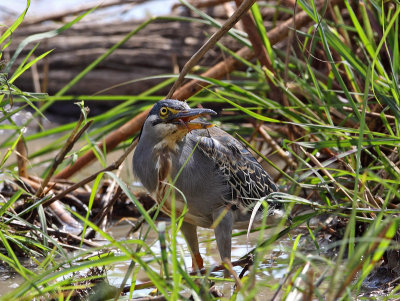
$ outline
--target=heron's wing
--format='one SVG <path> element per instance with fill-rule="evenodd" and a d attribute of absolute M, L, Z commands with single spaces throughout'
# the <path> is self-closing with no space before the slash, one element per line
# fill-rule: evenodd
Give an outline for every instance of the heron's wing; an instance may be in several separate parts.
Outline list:
<path fill-rule="evenodd" d="M 227 179 L 229 186 L 231 187 L 230 196 L 227 195 L 227 199 L 239 199 L 246 204 L 254 203 L 254 200 L 245 200 L 249 198 L 258 199 L 264 197 L 278 189 L 271 178 L 263 168 L 243 145 L 227 133 L 219 129 L 211 128 L 215 131 L 209 136 L 198 136 L 198 147 L 203 154 L 215 162 L 216 166 Z"/>

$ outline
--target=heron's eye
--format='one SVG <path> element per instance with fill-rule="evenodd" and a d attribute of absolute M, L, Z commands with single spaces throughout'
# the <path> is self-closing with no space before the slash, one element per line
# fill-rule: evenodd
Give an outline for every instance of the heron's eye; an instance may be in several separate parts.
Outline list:
<path fill-rule="evenodd" d="M 168 109 L 166 107 L 162 107 L 160 110 L 160 116 L 163 117 L 167 116 L 168 114 Z"/>

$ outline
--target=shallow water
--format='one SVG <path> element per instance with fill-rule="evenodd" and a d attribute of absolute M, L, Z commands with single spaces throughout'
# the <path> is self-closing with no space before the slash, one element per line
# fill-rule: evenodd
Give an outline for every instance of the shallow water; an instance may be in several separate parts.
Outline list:
<path fill-rule="evenodd" d="M 258 268 L 257 280 L 261 281 L 269 286 L 278 283 L 286 271 L 286 265 L 278 265 L 277 259 L 282 260 L 288 257 L 284 245 L 288 246 L 290 241 L 282 241 L 278 248 L 273 250 L 265 257 L 266 259 Z M 200 251 L 203 257 L 206 268 L 220 264 L 219 254 L 214 239 L 214 234 L 212 230 L 199 228 L 198 231 L 200 243 Z M 256 245 L 259 233 L 250 233 L 248 242 L 245 235 L 233 237 L 232 242 L 232 261 L 238 260 Z M 7 268 L 0 266 L 0 296 L 16 288 L 23 282 L 23 278 L 16 273 Z M 107 280 L 109 284 L 119 288 L 130 264 L 129 260 L 114 265 L 107 272 Z M 123 222 L 108 229 L 106 232 L 119 241 L 124 241 L 131 227 L 128 223 Z M 185 264 L 191 272 L 191 257 L 182 234 L 179 233 L 177 237 L 178 248 L 183 252 Z M 158 236 L 154 231 L 150 231 L 146 241 L 150 245 L 152 250 L 156 256 L 160 256 L 160 246 L 158 242 Z M 227 297 L 231 295 L 234 289 L 234 282 L 216 282 L 215 287 Z M 267 300 L 272 296 L 273 292 L 265 285 L 265 289 L 261 289 L 258 295 L 261 300 Z M 147 288 L 145 289 L 135 290 L 133 297 L 146 296 L 155 288 Z M 140 271 L 137 277 L 136 284 L 138 284 L 149 281 L 145 273 Z M 34 267 L 29 259 L 20 258 L 21 262 L 26 266 Z M 213 272 L 211 276 L 223 278 L 223 271 Z M 239 276 L 243 267 L 237 266 L 233 268 Z M 135 239 L 139 238 L 138 232 L 130 236 L 129 239 Z M 160 267 L 156 264 L 151 266 L 155 271 L 159 271 Z M 272 233 L 267 230 L 264 237 L 267 237 Z M 105 241 L 101 240 L 95 240 L 100 243 Z M 130 279 L 126 285 L 131 285 Z"/>
<path fill-rule="evenodd" d="M 285 248 L 291 243 L 288 241 L 281 241 L 281 244 L 277 244 L 278 247 L 270 252 L 263 263 L 257 267 L 258 272 L 257 276 L 257 280 L 264 282 L 270 286 L 279 282 L 286 272 L 286 265 L 278 265 L 277 260 L 283 260 L 288 257 Z M 210 229 L 198 228 L 198 232 L 200 244 L 200 252 L 203 258 L 206 268 L 221 264 L 214 236 L 214 232 Z M 249 235 L 248 241 L 245 235 L 237 236 L 232 238 L 232 261 L 238 260 L 248 252 L 254 248 L 259 238 L 259 232 L 254 232 Z M 108 274 L 109 284 L 119 287 L 129 265 L 129 262 L 122 262 L 114 267 Z M 184 254 L 184 259 L 186 267 L 191 271 L 191 256 L 185 241 L 180 232 L 177 237 L 178 248 L 180 248 Z M 123 240 L 130 229 L 130 225 L 124 224 L 110 229 L 109 231 L 113 236 Z M 234 289 L 234 282 L 216 282 L 215 287 L 227 297 L 231 295 Z M 154 232 L 151 231 L 147 241 L 152 244 L 151 249 L 158 257 L 160 254 L 160 246 Z M 258 295 L 261 300 L 268 300 L 272 295 L 274 291 L 269 291 L 266 285 L 265 289 L 261 289 Z M 147 295 L 153 289 L 145 289 L 135 291 L 134 297 Z M 136 284 L 148 281 L 149 280 L 144 273 L 139 272 Z M 223 271 L 213 272 L 212 276 L 223 278 Z M 264 237 L 266 238 L 277 229 L 265 230 Z M 242 270 L 242 266 L 235 266 L 234 271 L 239 275 Z M 138 238 L 138 233 L 129 238 Z M 154 266 L 155 270 L 159 269 L 159 266 Z"/>

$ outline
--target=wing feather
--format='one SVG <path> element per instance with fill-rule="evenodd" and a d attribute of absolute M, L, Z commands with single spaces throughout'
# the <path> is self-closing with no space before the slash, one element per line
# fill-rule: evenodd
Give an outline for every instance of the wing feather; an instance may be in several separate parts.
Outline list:
<path fill-rule="evenodd" d="M 231 188 L 229 192 L 225 197 L 228 201 L 239 201 L 247 207 L 256 201 L 248 199 L 259 199 L 266 196 L 271 193 L 277 191 L 277 188 L 268 174 L 247 149 L 240 143 L 228 134 L 224 132 L 220 131 L 219 135 L 213 135 L 212 137 L 202 136 L 198 136 L 198 147 L 203 154 L 216 162 L 216 167 L 226 178 L 228 184 Z"/>

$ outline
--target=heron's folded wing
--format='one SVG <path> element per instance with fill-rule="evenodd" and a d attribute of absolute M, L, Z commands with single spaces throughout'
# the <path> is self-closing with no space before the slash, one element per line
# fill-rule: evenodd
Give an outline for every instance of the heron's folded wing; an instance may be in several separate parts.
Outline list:
<path fill-rule="evenodd" d="M 230 198 L 237 198 L 246 204 L 254 203 L 254 200 L 245 200 L 249 198 L 258 199 L 264 197 L 278 189 L 269 175 L 244 146 L 227 133 L 220 131 L 219 135 L 213 135 L 212 137 L 202 136 L 198 136 L 198 147 L 204 155 L 215 161 L 217 167 L 226 177 L 232 189 Z"/>

